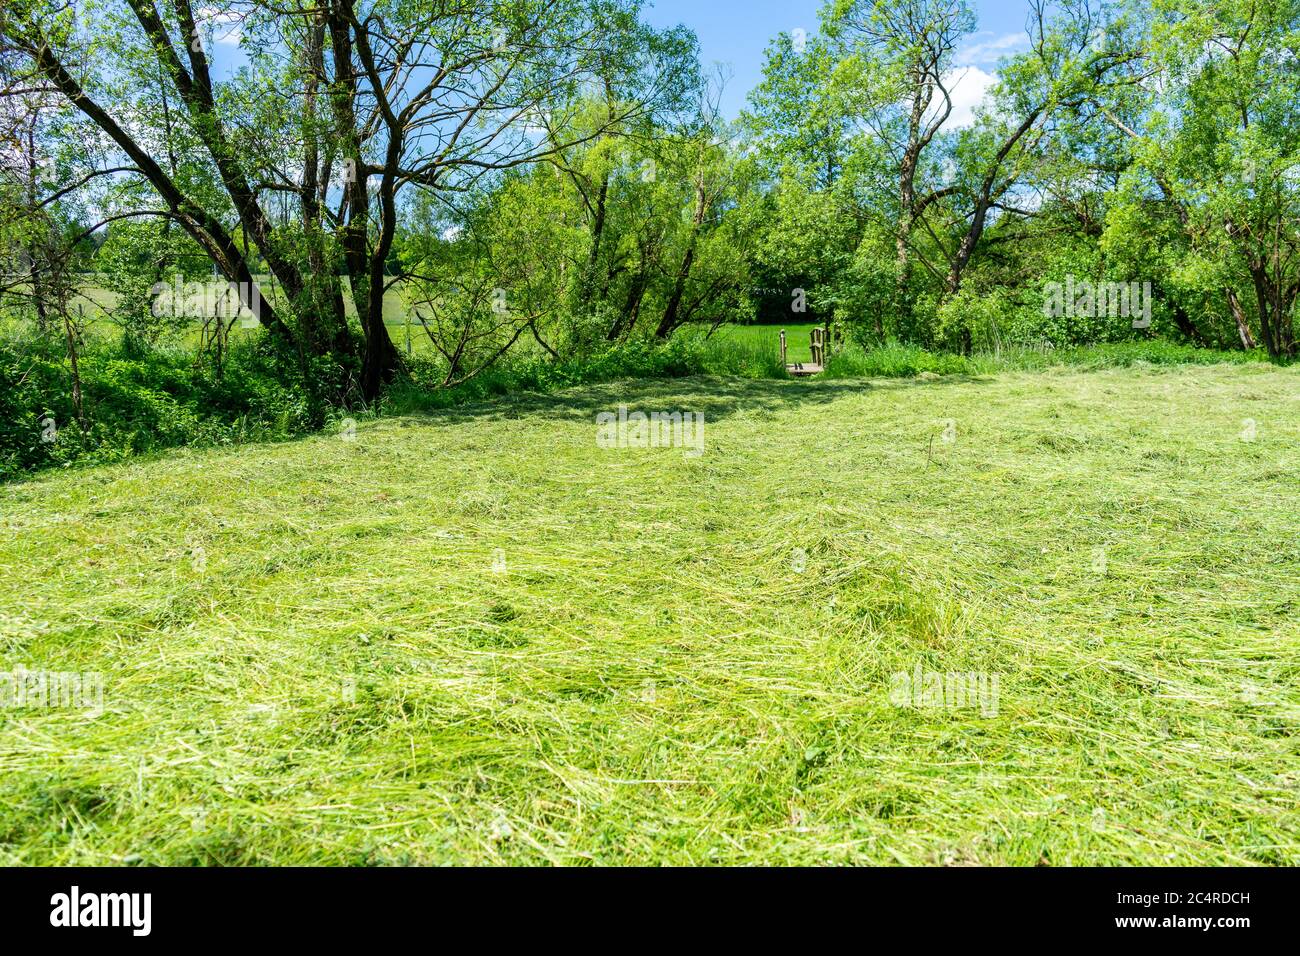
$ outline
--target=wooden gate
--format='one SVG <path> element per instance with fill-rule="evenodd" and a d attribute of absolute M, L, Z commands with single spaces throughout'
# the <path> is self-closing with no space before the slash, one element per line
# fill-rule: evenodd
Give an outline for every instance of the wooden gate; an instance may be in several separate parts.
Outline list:
<path fill-rule="evenodd" d="M 790 374 L 796 376 L 807 376 L 817 374 L 825 370 L 827 331 L 825 327 L 816 327 L 811 330 L 810 353 L 810 361 L 806 363 L 788 363 L 787 358 L 787 345 L 785 329 L 780 330 L 780 351 L 782 363 Z"/>

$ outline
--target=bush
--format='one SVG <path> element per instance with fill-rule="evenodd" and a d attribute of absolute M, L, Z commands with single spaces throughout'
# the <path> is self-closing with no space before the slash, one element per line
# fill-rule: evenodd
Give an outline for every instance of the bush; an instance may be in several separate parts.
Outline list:
<path fill-rule="evenodd" d="M 85 424 L 78 423 L 71 397 L 71 381 L 66 360 L 53 346 L 31 341 L 0 341 L 0 480 L 9 480 L 38 468 L 82 462 L 106 462 L 177 446 L 206 446 L 289 437 L 309 431 L 315 422 L 306 403 L 290 385 L 283 384 L 252 346 L 233 350 L 220 377 L 207 367 L 195 367 L 192 355 L 180 351 L 146 350 L 137 358 L 124 358 L 120 346 L 102 342 L 90 344 L 80 358 Z"/>

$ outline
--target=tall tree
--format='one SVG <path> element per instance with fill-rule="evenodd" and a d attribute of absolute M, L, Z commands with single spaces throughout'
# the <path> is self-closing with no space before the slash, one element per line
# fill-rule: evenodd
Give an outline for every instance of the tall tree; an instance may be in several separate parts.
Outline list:
<path fill-rule="evenodd" d="M 254 0 L 241 7 L 241 27 L 251 66 L 228 80 L 217 80 L 209 52 L 212 21 L 185 0 L 74 1 L 55 10 L 27 0 L 16 0 L 4 22 L 5 37 L 26 57 L 32 78 L 64 97 L 107 135 L 153 188 L 163 208 L 147 211 L 171 219 L 195 239 L 229 280 L 241 283 L 271 334 L 300 359 L 310 381 L 314 356 L 328 350 L 345 370 L 342 392 L 373 400 L 401 363 L 384 321 L 384 294 L 399 277 L 389 274 L 404 190 L 410 186 L 448 195 L 472 188 L 487 175 L 542 160 L 642 113 L 643 101 L 620 101 L 597 126 L 559 143 L 539 134 L 542 116 L 556 129 L 572 129 L 562 116 L 579 101 L 578 92 L 612 58 L 623 56 L 637 34 L 627 31 L 640 0 L 335 0 L 285 4 Z M 184 136 L 191 138 L 210 177 L 207 183 L 173 174 L 155 160 L 138 127 L 129 90 L 152 94 L 161 85 L 184 106 Z M 255 279 L 250 258 L 235 237 L 248 237 L 288 301 L 275 308 Z M 359 348 L 345 326 L 344 294 L 350 298 L 361 332 Z M 294 214 L 276 222 L 276 195 L 297 197 Z"/>

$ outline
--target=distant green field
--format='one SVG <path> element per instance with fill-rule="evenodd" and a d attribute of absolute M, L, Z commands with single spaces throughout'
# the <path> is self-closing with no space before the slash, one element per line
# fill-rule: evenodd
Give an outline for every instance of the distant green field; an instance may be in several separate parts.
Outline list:
<path fill-rule="evenodd" d="M 565 864 L 1300 864 L 1300 483 L 1300 391 L 1296 371 L 1259 365 L 1041 371 L 926 379 L 781 381 L 710 378 L 616 383 L 375 422 L 281 444 L 171 453 L 115 466 L 59 471 L 0 488 L 0 638 L 5 669 L 101 675 L 102 712 L 76 706 L 0 706 L 0 864 L 560 863 Z M 594 416 L 623 406 L 704 414 L 703 455 L 672 447 L 600 448 Z M 954 696 L 953 677 L 979 679 L 979 695 Z"/>
<path fill-rule="evenodd" d="M 72 301 L 73 310 L 80 305 L 91 329 L 101 333 L 110 333 L 114 327 L 105 313 L 113 308 L 118 298 L 113 292 L 96 285 L 86 285 Z M 406 348 L 408 308 L 399 290 L 390 290 L 385 295 L 385 320 L 395 344 L 402 350 Z M 413 353 L 418 354 L 431 348 L 427 336 L 416 318 L 411 315 L 410 336 Z M 282 298 L 278 285 L 267 276 L 261 276 L 258 282 L 274 306 Z M 201 322 L 196 318 L 190 323 L 191 327 L 184 335 L 182 341 L 189 345 L 197 341 Z M 237 322 L 230 333 L 235 339 L 250 333 Z M 350 299 L 345 299 L 345 307 L 349 316 L 355 316 L 355 309 Z"/>
<path fill-rule="evenodd" d="M 819 327 L 819 323 L 802 323 L 782 326 L 770 325 L 725 325 L 714 334 L 715 339 L 734 342 L 746 346 L 779 349 L 779 334 L 782 328 L 787 332 L 787 358 L 789 362 L 807 362 L 811 360 L 810 343 L 811 329 Z"/>
<path fill-rule="evenodd" d="M 818 323 L 801 323 L 782 326 L 770 325 L 724 325 L 711 336 L 715 344 L 734 343 L 743 349 L 779 350 L 779 331 L 784 328 L 787 334 L 787 355 L 790 362 L 810 362 L 810 332 Z M 432 351 L 426 334 L 416 318 L 408 315 L 408 307 L 400 291 L 395 289 L 385 294 L 385 321 L 394 342 L 404 352 L 407 346 L 409 317 L 409 338 L 413 355 Z M 111 323 L 104 317 L 104 310 L 111 309 L 117 300 L 115 294 L 99 286 L 87 285 L 72 305 L 82 304 L 93 329 L 102 332 L 112 331 Z M 280 293 L 277 284 L 266 275 L 258 279 L 274 305 Z M 200 323 L 196 320 L 191 331 L 185 335 L 185 342 L 197 341 Z M 236 337 L 247 335 L 248 331 L 237 324 L 230 333 Z M 355 316 L 355 311 L 349 299 L 346 304 L 349 316 Z"/>

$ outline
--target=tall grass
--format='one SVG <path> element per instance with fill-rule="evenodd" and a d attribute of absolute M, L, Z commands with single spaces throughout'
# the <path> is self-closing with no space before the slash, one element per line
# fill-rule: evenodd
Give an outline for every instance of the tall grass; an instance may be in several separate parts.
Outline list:
<path fill-rule="evenodd" d="M 895 343 L 867 350 L 856 346 L 849 346 L 832 354 L 825 375 L 832 378 L 879 377 L 911 377 L 924 374 L 953 375 L 993 374 L 1009 371 L 1027 371 L 1058 367 L 1069 367 L 1087 370 L 1129 367 L 1140 364 L 1159 366 L 1268 363 L 1269 357 L 1262 351 L 1245 352 L 1213 350 L 1159 340 L 1060 348 L 1015 348 L 966 356 L 950 353 L 929 351 L 917 346 Z"/>

